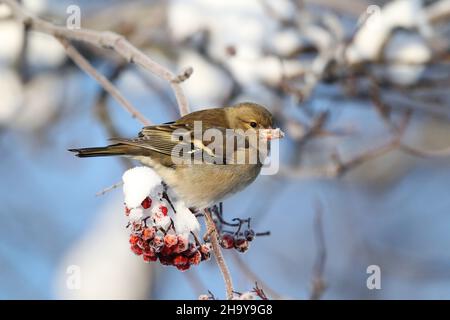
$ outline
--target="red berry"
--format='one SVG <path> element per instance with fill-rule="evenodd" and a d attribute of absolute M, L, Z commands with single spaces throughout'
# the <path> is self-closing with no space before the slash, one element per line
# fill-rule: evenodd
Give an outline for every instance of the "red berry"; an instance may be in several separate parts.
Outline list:
<path fill-rule="evenodd" d="M 144 246 L 144 250 L 143 254 L 146 255 L 152 255 L 152 256 L 156 255 L 155 250 L 146 243 L 146 246 Z"/>
<path fill-rule="evenodd" d="M 146 197 L 142 202 L 141 204 L 144 209 L 146 209 L 150 208 L 151 204 L 152 204 L 152 200 L 148 197 Z"/>
<path fill-rule="evenodd" d="M 131 235 L 129 241 L 129 243 L 133 245 L 137 244 L 140 238 L 136 235 Z"/>
<path fill-rule="evenodd" d="M 188 238 L 182 235 L 178 235 L 177 238 L 178 242 L 175 251 L 177 253 L 181 253 L 185 251 L 189 248 L 189 242 Z"/>
<path fill-rule="evenodd" d="M 162 206 L 162 204 L 159 208 L 160 210 L 164 216 L 167 216 L 168 210 L 166 206 Z"/>
<path fill-rule="evenodd" d="M 204 244 L 200 246 L 200 249 L 201 253 L 205 254 L 209 253 L 211 249 L 209 245 L 205 244 Z"/>
<path fill-rule="evenodd" d="M 164 242 L 167 247 L 171 247 L 175 246 L 178 242 L 177 236 L 172 234 L 166 234 L 164 238 Z"/>
<path fill-rule="evenodd" d="M 163 238 L 159 236 L 155 236 L 153 240 L 153 244 L 157 247 L 160 247 L 164 245 L 164 240 Z"/>
<path fill-rule="evenodd" d="M 157 259 L 156 255 L 152 255 L 146 254 L 144 252 L 143 256 L 143 260 L 146 262 L 150 262 L 158 260 Z"/>
<path fill-rule="evenodd" d="M 149 252 L 151 250 L 150 246 L 147 241 L 144 241 L 137 244 L 145 251 L 143 252 Z"/>
<path fill-rule="evenodd" d="M 145 240 L 150 240 L 154 238 L 155 234 L 155 229 L 153 228 L 144 228 L 142 234 L 142 238 Z"/>
<path fill-rule="evenodd" d="M 249 247 L 249 243 L 246 239 L 240 238 L 236 239 L 235 238 L 234 246 L 238 252 L 243 252 L 247 251 Z"/>
<path fill-rule="evenodd" d="M 225 234 L 221 236 L 220 243 L 221 246 L 226 249 L 229 249 L 234 247 L 234 237 L 231 235 L 229 234 Z"/>
<path fill-rule="evenodd" d="M 174 258 L 173 263 L 176 266 L 184 265 L 188 264 L 189 260 L 188 258 L 182 255 L 178 255 Z"/>
<path fill-rule="evenodd" d="M 178 265 L 176 266 L 178 270 L 183 271 L 185 271 L 189 269 L 190 267 L 190 265 L 188 264 L 184 264 L 186 265 Z"/>
<path fill-rule="evenodd" d="M 125 215 L 128 216 L 129 216 L 129 215 L 131 211 L 131 209 L 129 209 L 129 208 L 125 206 Z"/>
<path fill-rule="evenodd" d="M 189 263 L 194 265 L 198 265 L 201 261 L 202 256 L 200 252 L 198 251 L 196 251 L 193 256 L 192 255 L 189 259 Z"/>
<path fill-rule="evenodd" d="M 163 265 L 173 265 L 173 261 L 172 257 L 168 256 L 161 256 L 163 255 L 159 256 L 160 263 Z"/>
<path fill-rule="evenodd" d="M 160 255 L 169 256 L 173 253 L 174 250 L 172 249 L 175 247 L 172 247 L 164 246 L 160 252 L 162 254 Z"/>
<path fill-rule="evenodd" d="M 132 244 L 131 249 L 136 255 L 142 255 L 143 251 L 144 250 L 137 245 L 133 245 Z"/>

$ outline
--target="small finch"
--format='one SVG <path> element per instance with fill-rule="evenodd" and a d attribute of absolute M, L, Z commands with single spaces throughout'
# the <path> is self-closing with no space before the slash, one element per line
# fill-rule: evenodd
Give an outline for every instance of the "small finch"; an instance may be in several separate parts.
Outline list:
<path fill-rule="evenodd" d="M 247 102 L 228 107 L 201 110 L 186 115 L 174 122 L 144 127 L 135 139 L 110 139 L 116 143 L 103 147 L 69 149 L 79 157 L 116 156 L 125 156 L 137 160 L 154 169 L 175 193 L 190 208 L 203 209 L 221 201 L 226 197 L 243 189 L 253 182 L 259 174 L 263 163 L 270 149 L 270 140 L 283 137 L 281 130 L 272 128 L 272 114 L 265 108 L 257 104 Z M 223 139 L 219 139 L 216 135 L 211 139 L 211 132 L 222 134 Z M 228 140 L 229 132 L 233 132 L 231 145 Z M 201 129 L 199 138 L 196 129 L 199 124 Z M 262 145 L 261 141 L 265 143 L 266 148 L 262 150 Z M 257 155 L 256 161 L 252 156 Z"/>

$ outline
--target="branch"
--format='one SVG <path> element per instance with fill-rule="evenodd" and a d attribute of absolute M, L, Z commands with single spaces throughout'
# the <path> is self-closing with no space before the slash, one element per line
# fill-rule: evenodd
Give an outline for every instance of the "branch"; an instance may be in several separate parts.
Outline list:
<path fill-rule="evenodd" d="M 390 115 L 392 107 L 384 102 L 381 96 L 381 91 L 379 86 L 375 78 L 372 77 L 370 78 L 372 87 L 372 92 L 370 96 L 372 100 L 374 106 L 377 113 L 389 129 L 395 133 L 399 130 L 392 120 L 390 119 Z M 427 150 L 416 147 L 400 141 L 399 145 L 399 149 L 406 153 L 411 155 L 416 156 L 427 158 L 440 157 L 446 157 L 450 156 L 450 147 L 438 150 Z"/>
<path fill-rule="evenodd" d="M 181 115 L 189 114 L 189 107 L 188 102 L 180 86 L 180 82 L 186 80 L 192 72 L 192 69 L 186 69 L 181 76 L 176 75 L 153 60 L 129 42 L 122 36 L 113 32 L 107 31 L 103 32 L 87 29 L 69 29 L 65 27 L 55 25 L 39 18 L 29 13 L 18 3 L 14 0 L 0 0 L 2 2 L 8 5 L 16 19 L 29 26 L 31 30 L 42 32 L 60 38 L 88 43 L 97 47 L 111 49 L 121 56 L 129 63 L 134 63 L 157 76 L 169 82 L 174 92 Z"/>
<path fill-rule="evenodd" d="M 120 181 L 108 187 L 107 187 L 100 191 L 96 193 L 96 196 L 101 196 L 107 193 L 108 192 L 113 190 L 123 185 L 124 184 L 123 181 Z"/>
<path fill-rule="evenodd" d="M 218 233 L 214 222 L 211 215 L 210 209 L 205 209 L 204 211 L 205 219 L 207 227 L 207 234 L 211 241 L 212 247 L 215 257 L 217 263 L 223 276 L 226 288 L 226 295 L 228 300 L 231 300 L 233 297 L 233 293 L 234 291 L 231 276 L 228 268 L 222 253 L 220 247 L 218 240 Z"/>
<path fill-rule="evenodd" d="M 325 239 L 322 220 L 322 207 L 320 203 L 321 202 L 317 202 L 316 207 L 315 220 L 314 224 L 316 237 L 317 247 L 317 255 L 316 260 L 313 271 L 312 290 L 311 289 L 310 300 L 319 300 L 326 288 L 326 284 L 323 276 L 324 272 L 327 253 L 326 252 Z"/>
<path fill-rule="evenodd" d="M 99 73 L 89 62 L 86 58 L 84 58 L 78 50 L 70 44 L 68 40 L 58 37 L 65 50 L 67 55 L 71 58 L 78 67 L 88 74 L 93 78 L 115 99 L 130 113 L 133 118 L 137 118 L 142 124 L 146 126 L 152 123 L 134 107 L 120 92 L 115 85 L 104 76 Z"/>
<path fill-rule="evenodd" d="M 296 178 L 300 177 L 305 178 L 315 178 L 319 177 L 330 178 L 341 177 L 350 171 L 369 161 L 382 156 L 394 150 L 400 149 L 402 145 L 401 141 L 410 119 L 412 112 L 408 111 L 404 113 L 404 114 L 400 124 L 388 141 L 381 145 L 370 149 L 352 157 L 351 159 L 344 161 L 341 158 L 338 152 L 334 152 L 331 156 L 332 163 L 319 168 L 304 168 L 300 166 L 290 168 L 286 167 L 280 169 L 280 174 L 286 177 L 292 178 Z"/>

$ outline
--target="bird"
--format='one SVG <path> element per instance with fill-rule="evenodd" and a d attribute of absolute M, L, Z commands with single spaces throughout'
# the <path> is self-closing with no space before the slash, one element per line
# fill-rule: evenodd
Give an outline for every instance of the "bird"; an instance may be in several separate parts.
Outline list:
<path fill-rule="evenodd" d="M 244 102 L 224 107 L 204 109 L 187 114 L 175 121 L 158 125 L 144 126 L 135 139 L 111 138 L 113 144 L 103 147 L 96 147 L 68 149 L 79 157 L 124 156 L 140 161 L 144 165 L 152 168 L 162 179 L 167 186 L 190 208 L 198 210 L 207 208 L 242 190 L 253 182 L 260 173 L 263 163 L 269 152 L 271 139 L 281 138 L 283 134 L 281 130 L 272 128 L 273 122 L 273 115 L 264 106 L 250 102 Z M 215 135 L 213 142 L 204 135 L 208 130 L 225 135 L 234 132 L 233 143 L 229 145 L 224 138 L 220 141 Z M 250 161 L 251 153 L 256 151 L 261 153 L 255 161 Z M 267 142 L 267 150 L 261 151 L 261 141 Z M 197 137 L 196 127 L 201 124 L 201 136 Z M 200 156 L 200 160 L 207 158 L 212 161 L 195 161 L 196 156 Z M 177 145 L 183 150 L 179 154 L 174 153 Z M 252 139 L 248 132 L 255 133 L 256 139 Z M 215 148 L 209 147 L 215 141 Z M 235 142 L 239 140 L 244 143 Z"/>

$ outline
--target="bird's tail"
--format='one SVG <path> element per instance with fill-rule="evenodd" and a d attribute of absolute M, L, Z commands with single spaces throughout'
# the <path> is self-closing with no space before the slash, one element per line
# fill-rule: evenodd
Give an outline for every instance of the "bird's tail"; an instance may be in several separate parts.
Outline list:
<path fill-rule="evenodd" d="M 87 148 L 71 149 L 67 150 L 71 152 L 76 152 L 76 156 L 81 157 L 92 157 L 111 156 L 115 156 L 132 154 L 132 147 L 128 145 L 120 144 L 116 144 L 103 147 L 95 147 Z"/>

